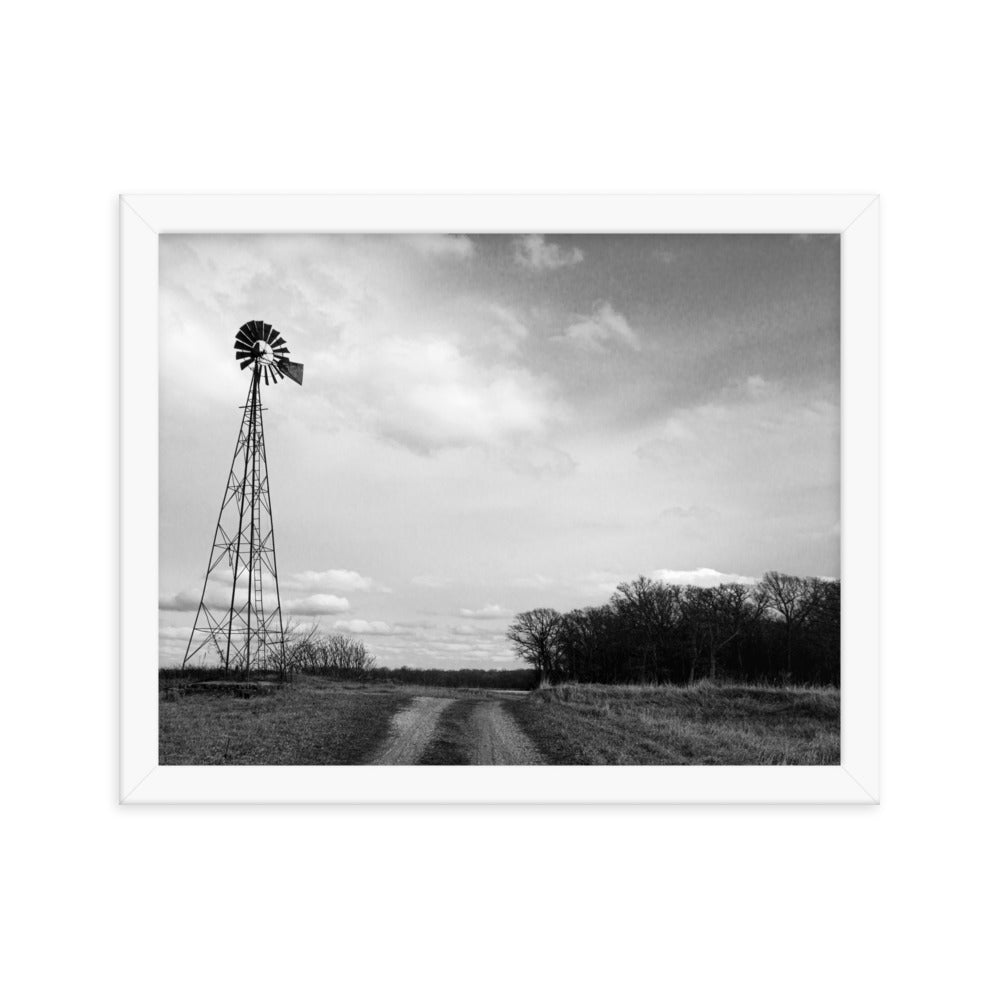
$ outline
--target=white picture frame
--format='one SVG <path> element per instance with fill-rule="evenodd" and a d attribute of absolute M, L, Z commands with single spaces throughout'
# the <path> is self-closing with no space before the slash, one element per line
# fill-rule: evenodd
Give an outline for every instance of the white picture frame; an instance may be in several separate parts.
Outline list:
<path fill-rule="evenodd" d="M 121 348 L 120 442 L 120 802 L 127 803 L 878 803 L 879 787 L 879 200 L 871 194 L 805 195 L 123 195 L 120 200 L 120 326 Z M 744 232 L 837 233 L 841 234 L 842 572 L 843 583 L 841 761 L 840 766 L 392 767 L 366 766 L 161 766 L 158 762 L 158 236 L 173 232 L 194 233 L 453 233 Z"/>

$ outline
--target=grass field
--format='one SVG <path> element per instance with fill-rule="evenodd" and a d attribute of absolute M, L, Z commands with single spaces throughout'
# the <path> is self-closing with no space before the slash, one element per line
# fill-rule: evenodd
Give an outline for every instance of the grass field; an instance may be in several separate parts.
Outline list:
<path fill-rule="evenodd" d="M 411 699 L 407 691 L 330 682 L 318 678 L 297 678 L 294 684 L 288 685 L 269 695 L 245 699 L 223 694 L 188 695 L 175 701 L 160 699 L 159 756 L 160 764 L 203 764 L 296 765 L 353 764 L 366 762 L 387 735 L 393 715 Z"/>
<path fill-rule="evenodd" d="M 523 730 L 532 738 L 549 763 L 576 764 L 823 765 L 839 763 L 839 691 L 835 689 L 728 687 L 701 684 L 687 687 L 565 685 L 541 690 L 506 706 Z"/>
<path fill-rule="evenodd" d="M 160 695 L 160 763 L 165 764 L 363 764 L 375 761 L 394 740 L 407 741 L 409 752 L 392 762 L 430 764 L 464 764 L 475 762 L 617 765 L 819 765 L 839 763 L 839 691 L 832 689 L 729 687 L 702 684 L 686 687 L 566 685 L 523 693 L 343 682 L 304 676 L 270 694 L 244 699 L 227 694 L 190 694 L 174 699 Z M 424 727 L 419 740 L 399 727 L 407 720 Z"/>

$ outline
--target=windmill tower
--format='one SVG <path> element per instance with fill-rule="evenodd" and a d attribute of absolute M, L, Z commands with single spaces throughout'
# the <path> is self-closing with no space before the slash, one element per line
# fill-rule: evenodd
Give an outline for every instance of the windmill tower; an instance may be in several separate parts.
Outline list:
<path fill-rule="evenodd" d="M 199 605 L 182 665 L 211 665 L 248 673 L 252 670 L 285 670 L 285 641 L 278 583 L 261 399 L 261 384 L 274 385 L 287 376 L 301 386 L 304 367 L 289 360 L 287 344 L 275 328 L 261 321 L 249 321 L 239 328 L 234 346 L 241 371 L 250 368 L 250 385 L 243 410 L 243 417 L 220 510 Z"/>

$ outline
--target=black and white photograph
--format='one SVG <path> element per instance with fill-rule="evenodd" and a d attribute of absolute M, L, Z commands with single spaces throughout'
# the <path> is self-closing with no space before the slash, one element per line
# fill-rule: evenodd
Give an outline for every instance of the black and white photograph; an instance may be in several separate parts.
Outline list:
<path fill-rule="evenodd" d="M 160 765 L 838 765 L 841 727 L 841 240 L 838 233 L 555 233 L 509 234 L 160 234 L 159 243 L 159 759 Z"/>
<path fill-rule="evenodd" d="M 160 6 L 20 3 L 5 10 L 4 374 L 3 717 L 5 835 L 2 994 L 20 1000 L 226 1000 L 978 1000 L 995 980 L 997 671 L 987 628 L 996 615 L 997 333 L 996 16 L 989 5 L 738 3 L 403 3 L 254 5 L 184 0 Z"/>

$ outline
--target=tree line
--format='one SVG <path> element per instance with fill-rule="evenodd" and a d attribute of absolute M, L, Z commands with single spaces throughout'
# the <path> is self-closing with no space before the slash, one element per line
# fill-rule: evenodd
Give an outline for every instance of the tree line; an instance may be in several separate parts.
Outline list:
<path fill-rule="evenodd" d="M 293 631 L 286 641 L 286 665 L 294 673 L 319 675 L 341 680 L 347 680 L 460 688 L 467 687 L 480 688 L 530 690 L 534 685 L 534 675 L 532 670 L 504 670 L 473 668 L 445 669 L 401 667 L 395 668 L 381 667 L 361 640 L 344 634 L 323 634 L 314 626 L 307 632 L 298 634 Z"/>
<path fill-rule="evenodd" d="M 669 584 L 643 577 L 619 585 L 608 604 L 561 613 L 549 608 L 538 608 L 516 615 L 506 634 L 518 656 L 534 668 L 537 683 L 579 682 L 688 684 L 702 679 L 782 685 L 839 685 L 840 675 L 840 581 L 769 572 L 755 585 L 729 583 L 707 588 Z"/>

